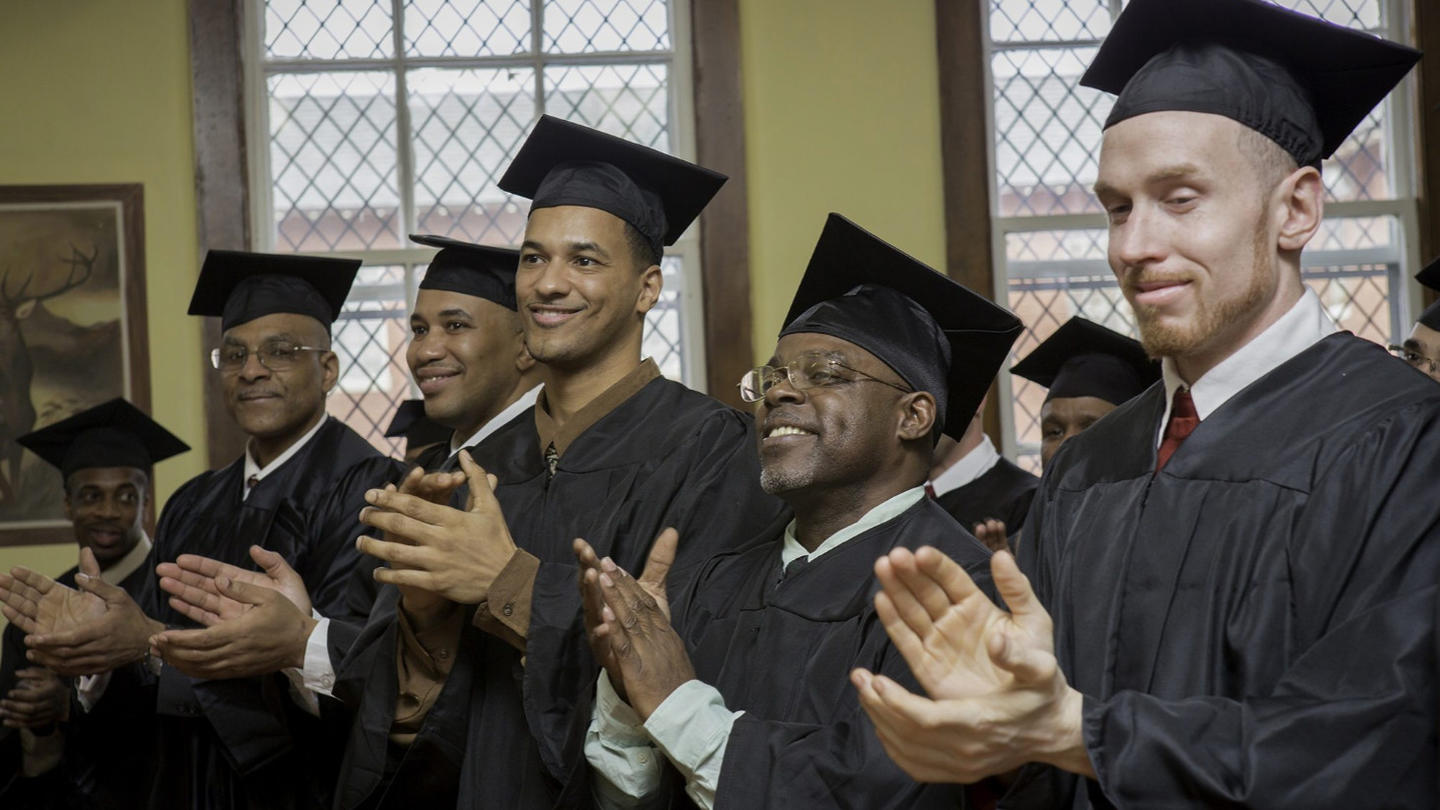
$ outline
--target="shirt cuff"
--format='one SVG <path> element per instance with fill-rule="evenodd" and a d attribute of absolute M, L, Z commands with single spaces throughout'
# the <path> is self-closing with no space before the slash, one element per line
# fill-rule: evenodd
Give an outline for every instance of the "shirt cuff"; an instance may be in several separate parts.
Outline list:
<path fill-rule="evenodd" d="M 650 736 L 686 779 L 686 792 L 695 803 L 705 810 L 713 807 L 722 767 L 724 753 L 734 722 L 744 712 L 732 712 L 725 706 L 723 698 L 714 687 L 697 680 L 689 680 L 673 691 L 649 717 L 644 726 Z"/>
<path fill-rule="evenodd" d="M 660 758 L 649 738 L 637 713 L 617 695 L 606 673 L 602 670 L 598 679 L 595 705 L 584 745 L 584 753 L 596 776 L 593 784 L 598 804 L 603 808 L 627 808 L 646 806 L 648 798 L 656 796 L 661 789 L 663 777 Z"/>
<path fill-rule="evenodd" d="M 506 565 L 491 584 L 486 600 L 479 605 L 473 621 L 476 627 L 505 641 L 523 653 L 526 649 L 535 579 L 540 563 L 539 558 L 517 547 Z"/>
<path fill-rule="evenodd" d="M 312 616 L 318 620 L 307 640 L 303 666 L 299 669 L 291 667 L 283 670 L 290 683 L 292 696 L 298 705 L 312 715 L 319 716 L 319 695 L 333 697 L 335 675 L 328 649 L 328 633 L 330 620 L 312 610 Z"/>
<path fill-rule="evenodd" d="M 77 698 L 83 710 L 87 713 L 91 712 L 101 699 L 107 687 L 112 673 L 108 671 L 97 675 L 85 675 L 78 678 L 76 684 L 76 692 Z"/>

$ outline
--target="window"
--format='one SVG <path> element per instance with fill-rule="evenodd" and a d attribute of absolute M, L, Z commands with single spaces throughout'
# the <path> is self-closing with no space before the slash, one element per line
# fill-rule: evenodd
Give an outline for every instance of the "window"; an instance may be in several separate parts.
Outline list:
<path fill-rule="evenodd" d="M 328 409 L 387 453 L 400 450 L 381 435 L 397 402 L 416 395 L 404 362 L 410 308 L 430 250 L 408 242 L 408 233 L 434 233 L 482 243 L 513 246 L 521 241 L 528 202 L 500 191 L 495 184 L 538 116 L 548 112 L 687 158 L 694 153 L 686 2 L 650 0 L 250 0 L 246 20 L 247 122 L 254 249 L 353 256 L 365 262 L 334 332 L 343 375 Z M 665 294 L 648 319 L 644 349 L 667 375 L 698 387 L 704 381 L 698 247 L 694 228 L 665 252 Z"/>
<path fill-rule="evenodd" d="M 1077 84 L 1121 8 L 1122 0 L 989 0 L 988 63 L 992 92 L 993 237 L 997 259 L 997 290 L 1006 289 L 1009 305 L 1028 327 L 1014 349 L 1022 357 L 1070 317 L 1080 315 L 1124 333 L 1135 334 L 1132 315 L 1106 262 L 1106 221 L 1090 190 L 1096 178 L 1101 129 L 1113 98 Z M 1304 275 L 1341 327 L 1380 343 L 1394 342 L 1411 327 L 1405 280 L 1416 266 L 1417 220 L 1410 132 L 1412 79 L 1408 79 L 1356 131 L 1322 168 L 1328 194 L 1325 225 L 1304 254 Z M 1281 0 L 1282 5 L 1399 41 L 1409 41 L 1406 0 Z M 1046 392 L 1036 384 L 1002 373 L 1002 392 L 1009 387 L 1013 407 L 1001 409 L 1006 445 L 1027 468 L 1039 472 L 1039 413 Z"/>

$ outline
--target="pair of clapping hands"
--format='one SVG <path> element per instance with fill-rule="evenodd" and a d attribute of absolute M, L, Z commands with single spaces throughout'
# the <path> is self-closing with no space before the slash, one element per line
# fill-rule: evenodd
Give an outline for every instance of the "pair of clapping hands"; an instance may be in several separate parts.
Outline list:
<path fill-rule="evenodd" d="M 1054 655 L 1052 621 L 1008 552 L 997 552 L 991 559 L 992 576 L 1010 611 L 996 607 L 958 564 L 930 546 L 914 552 L 900 548 L 877 560 L 874 571 L 882 587 L 874 603 L 884 627 L 929 697 L 916 695 L 886 676 L 856 668 L 850 677 L 884 747 L 897 764 L 918 781 L 971 783 L 1009 773 L 1029 762 L 1042 762 L 1094 777 L 1081 734 L 1082 695 L 1068 686 Z M 676 687 L 696 676 L 681 639 L 671 626 L 664 582 L 674 558 L 678 534 L 668 528 L 656 541 L 640 579 L 635 579 L 581 540 L 575 541 L 589 645 L 619 694 L 645 720 Z"/>
<path fill-rule="evenodd" d="M 169 596 L 171 606 L 205 627 L 188 630 L 169 629 L 145 615 L 125 590 L 102 581 L 92 551 L 82 548 L 75 589 L 22 566 L 0 576 L 0 610 L 26 634 L 27 659 L 65 677 L 97 675 L 142 659 L 148 650 L 184 673 L 201 678 L 234 677 L 239 673 L 272 672 L 297 663 L 283 655 L 298 637 L 301 654 L 313 621 L 309 615 L 309 598 L 302 580 L 280 555 L 254 545 L 249 553 L 262 570 L 252 571 L 196 555 L 185 555 L 156 567 L 160 586 Z"/>
<path fill-rule="evenodd" d="M 197 629 L 169 629 L 147 616 L 122 588 L 103 582 L 92 551 L 82 549 L 76 588 L 70 588 L 23 566 L 0 576 L 0 611 L 26 633 L 27 659 L 62 676 L 96 675 L 144 658 L 147 650 L 186 675 L 204 679 L 250 677 L 303 665 L 306 642 L 316 623 L 305 583 L 279 554 L 253 545 L 249 552 L 258 572 L 189 553 L 155 567 L 160 586 L 174 609 L 203 626 Z M 376 580 L 399 585 L 409 603 L 474 603 L 483 599 L 492 580 L 515 550 L 493 494 L 495 482 L 462 450 L 460 472 L 427 475 L 416 468 L 397 486 L 368 491 L 361 521 L 382 531 L 382 538 L 360 537 L 357 548 L 391 564 L 375 571 Z M 447 506 L 452 491 L 470 483 L 469 501 L 464 512 Z"/>

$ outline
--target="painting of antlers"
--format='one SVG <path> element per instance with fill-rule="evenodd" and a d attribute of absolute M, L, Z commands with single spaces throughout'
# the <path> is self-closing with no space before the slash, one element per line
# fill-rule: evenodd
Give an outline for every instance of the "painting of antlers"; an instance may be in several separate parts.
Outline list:
<path fill-rule="evenodd" d="M 53 423 L 119 395 L 149 411 L 148 349 L 146 344 L 140 185 L 120 186 L 0 186 L 0 544 L 64 541 L 67 535 L 62 492 L 57 471 L 14 442 L 18 436 Z"/>

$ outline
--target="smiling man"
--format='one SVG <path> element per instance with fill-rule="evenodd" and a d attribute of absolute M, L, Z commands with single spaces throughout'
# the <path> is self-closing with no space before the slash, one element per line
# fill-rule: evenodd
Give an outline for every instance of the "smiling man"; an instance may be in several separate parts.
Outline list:
<path fill-rule="evenodd" d="M 148 785 L 143 776 L 154 713 L 144 702 L 143 673 L 130 666 L 117 671 L 107 687 L 113 699 L 94 707 L 91 694 L 82 693 L 82 706 L 71 712 L 71 684 L 45 668 L 25 664 L 24 618 L 17 615 L 18 622 L 5 627 L 3 656 L 0 660 L 0 714 L 6 729 L 0 733 L 0 787 L 0 803 L 17 807 L 67 806 L 127 807 L 139 804 Z M 66 509 L 79 548 L 94 557 L 84 565 L 89 573 L 135 597 L 149 577 L 143 565 L 152 545 L 144 526 L 153 496 L 153 464 L 189 450 L 188 446 L 127 401 L 116 398 L 17 439 L 18 443 L 60 470 Z M 57 577 L 57 581 L 73 589 L 81 569 L 77 566 Z M 135 745 L 116 747 L 116 739 L 130 739 Z"/>
<path fill-rule="evenodd" d="M 432 806 L 544 806 L 586 795 L 579 745 L 596 671 L 584 639 L 571 542 L 581 536 L 626 565 L 639 566 L 660 530 L 674 525 L 686 539 L 678 551 L 677 583 L 707 555 L 751 537 L 784 508 L 760 489 L 750 417 L 661 376 L 654 361 L 641 359 L 645 316 L 661 300 L 663 247 L 676 241 L 724 182 L 723 176 L 665 154 L 544 115 L 499 183 L 502 189 L 532 200 L 515 284 L 520 319 L 528 352 L 544 366 L 545 386 L 533 409 L 472 450 L 481 468 L 467 463 L 463 510 L 392 492 L 374 492 L 364 521 L 390 537 L 361 538 L 360 549 L 389 563 L 375 578 L 403 589 L 398 620 L 346 671 L 362 680 L 365 705 L 350 740 L 339 806 L 410 806 L 419 795 Z M 433 740 L 445 756 L 421 759 L 425 740 Z M 431 765 L 454 763 L 447 779 Z M 499 479 L 493 495 L 484 472 Z"/>
<path fill-rule="evenodd" d="M 841 217 L 831 213 L 802 280 L 772 358 L 741 381 L 741 397 L 756 404 L 761 485 L 793 508 L 794 520 L 775 525 L 746 550 L 714 556 L 676 597 L 673 630 L 664 588 L 674 544 L 658 543 L 639 582 L 577 540 L 592 650 L 605 667 L 585 749 L 598 774 L 596 796 L 603 806 L 667 805 L 661 766 L 667 757 L 677 768 L 689 797 L 701 807 L 958 807 L 962 798 L 958 787 L 917 785 L 888 760 L 845 677 L 853 666 L 873 667 L 907 683 L 913 681 L 870 606 L 873 560 L 892 548 L 937 543 L 983 580 L 989 553 L 923 490 L 935 441 L 943 432 L 963 433 L 1021 326 L 1011 315 Z"/>
<path fill-rule="evenodd" d="M 894 551 L 877 566 L 885 588 L 886 622 L 931 699 L 863 671 L 854 678 L 891 755 L 917 779 L 968 782 L 1029 764 L 1004 806 L 1434 807 L 1437 752 L 1436 622 L 1440 559 L 1440 500 L 1434 497 L 1434 459 L 1440 452 L 1440 393 L 1429 380 L 1384 357 L 1382 348 L 1336 329 L 1320 300 L 1301 280 L 1301 251 L 1320 228 L 1325 195 L 1318 166 L 1415 63 L 1417 52 L 1256 0 L 1131 0 L 1081 82 L 1119 94 L 1104 131 L 1096 190 L 1109 216 L 1109 258 L 1150 353 L 1162 357 L 1163 384 L 1152 387 L 1061 447 L 1045 476 L 1020 548 L 1028 583 L 1007 554 L 997 554 L 991 572 L 1012 613 L 1000 611 L 939 553 Z"/>

